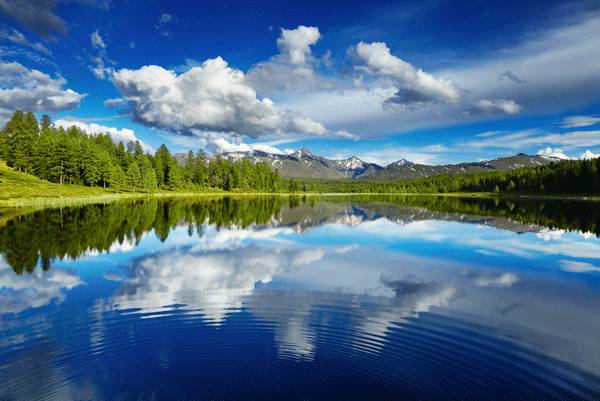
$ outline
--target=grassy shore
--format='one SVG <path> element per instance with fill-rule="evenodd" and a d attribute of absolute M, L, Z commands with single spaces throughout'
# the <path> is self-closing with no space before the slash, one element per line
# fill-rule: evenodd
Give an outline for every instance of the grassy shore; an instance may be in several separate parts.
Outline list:
<path fill-rule="evenodd" d="M 14 171 L 3 162 L 0 162 L 0 209 L 14 208 L 39 209 L 93 203 L 102 203 L 125 199 L 152 197 L 178 197 L 234 195 L 238 196 L 253 195 L 278 195 L 289 196 L 289 193 L 273 194 L 249 193 L 229 193 L 217 190 L 209 190 L 192 192 L 188 191 L 130 192 L 122 192 L 118 193 L 110 190 L 97 187 L 89 187 L 74 185 L 61 185 L 48 182 L 31 175 Z M 303 193 L 299 195 L 318 196 L 381 195 L 425 195 L 459 197 L 495 197 L 500 196 L 507 197 L 557 199 L 586 200 L 600 200 L 600 197 L 580 196 L 520 194 L 470 193 L 426 194 L 409 193 L 403 194 L 355 193 Z M 6 210 L 0 210 L 1 214 L 6 215 Z"/>
<path fill-rule="evenodd" d="M 215 195 L 220 193 L 216 191 L 199 193 L 175 192 L 164 191 L 151 193 L 143 192 L 125 192 L 117 193 L 110 190 L 97 187 L 88 187 L 76 185 L 61 185 L 48 182 L 28 174 L 17 172 L 0 162 L 0 208 L 23 208 L 32 207 L 39 208 L 88 203 L 108 202 L 120 199 L 147 197 Z"/>

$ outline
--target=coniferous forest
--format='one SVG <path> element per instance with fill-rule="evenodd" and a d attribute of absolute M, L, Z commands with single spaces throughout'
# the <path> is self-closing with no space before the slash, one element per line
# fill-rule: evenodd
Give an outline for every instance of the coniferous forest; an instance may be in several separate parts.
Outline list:
<path fill-rule="evenodd" d="M 89 135 L 76 127 L 66 129 L 54 127 L 46 114 L 39 123 L 33 113 L 16 111 L 0 133 L 0 158 L 17 171 L 24 172 L 54 183 L 102 187 L 117 191 L 149 192 L 157 190 L 210 190 L 262 192 L 419 193 L 443 193 L 466 192 L 600 195 L 600 158 L 589 160 L 567 160 L 542 166 L 503 171 L 430 176 L 426 178 L 379 182 L 355 180 L 282 180 L 278 173 L 263 163 L 253 163 L 247 160 L 233 161 L 218 157 L 209 159 L 201 149 L 197 153 L 189 152 L 184 163 L 180 164 L 163 143 L 153 155 L 144 152 L 139 142 L 134 142 L 114 144 L 109 134 Z"/>
<path fill-rule="evenodd" d="M 116 146 L 109 134 L 89 135 L 74 126 L 67 129 L 54 127 L 46 114 L 39 123 L 33 113 L 16 111 L 0 133 L 0 158 L 17 171 L 24 172 L 54 183 L 104 187 L 119 191 L 144 191 L 212 188 L 213 189 L 264 192 L 274 192 L 281 189 L 281 181 L 278 174 L 262 163 L 254 164 L 248 161 L 234 162 L 219 158 L 209 161 L 203 152 L 189 152 L 184 164 L 180 165 L 165 145 L 161 145 L 153 155 L 144 152 L 139 142 L 120 143 Z"/>

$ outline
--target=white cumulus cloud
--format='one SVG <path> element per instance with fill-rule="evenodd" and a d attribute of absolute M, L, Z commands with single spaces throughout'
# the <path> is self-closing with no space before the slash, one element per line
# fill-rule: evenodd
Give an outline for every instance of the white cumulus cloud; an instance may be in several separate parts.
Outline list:
<path fill-rule="evenodd" d="M 246 143 L 239 143 L 231 142 L 224 138 L 213 138 L 211 143 L 215 150 L 215 153 L 242 152 L 249 152 L 255 150 L 275 154 L 284 154 L 285 152 L 273 146 L 267 144 L 255 143 L 248 144 Z"/>
<path fill-rule="evenodd" d="M 579 157 L 579 159 L 594 159 L 600 157 L 600 153 L 595 153 L 590 150 L 586 150 L 586 151 L 582 153 Z"/>
<path fill-rule="evenodd" d="M 327 86 L 327 80 L 321 78 L 316 75 L 314 69 L 315 59 L 310 48 L 319 41 L 321 36 L 318 27 L 299 26 L 295 29 L 281 29 L 281 34 L 277 41 L 277 45 L 280 53 L 267 60 L 254 65 L 247 73 L 247 83 L 260 93 L 271 93 L 278 90 L 283 91 L 306 89 L 313 89 L 320 87 Z"/>
<path fill-rule="evenodd" d="M 320 33 L 318 27 L 312 27 L 300 26 L 295 29 L 282 29 L 280 38 L 277 41 L 277 45 L 281 52 L 291 64 L 295 64 L 297 65 L 304 64 L 311 53 L 310 46 L 315 44 L 320 39 Z"/>
<path fill-rule="evenodd" d="M 571 159 L 571 158 L 564 153 L 561 149 L 555 148 L 549 146 L 543 149 L 542 149 L 537 152 L 538 155 L 554 157 L 566 160 Z"/>
<path fill-rule="evenodd" d="M 453 103 L 459 100 L 461 96 L 461 91 L 457 84 L 450 79 L 437 77 L 413 66 L 402 59 L 391 54 L 389 47 L 383 42 L 366 43 L 361 41 L 354 50 L 357 58 L 362 64 L 356 68 L 375 75 L 392 79 L 397 88 L 397 93 L 387 102 L 402 105 L 415 105 L 431 103 Z"/>
<path fill-rule="evenodd" d="M 29 69 L 17 62 L 8 63 L 0 61 L 0 104 L 0 121 L 7 119 L 14 110 L 24 110 L 36 112 L 48 112 L 72 109 L 78 107 L 81 99 L 85 96 L 70 89 L 63 89 L 67 81 L 61 77 L 55 78 L 36 69 Z"/>
<path fill-rule="evenodd" d="M 201 135 L 211 132 L 224 132 L 255 137 L 266 135 L 276 135 L 299 134 L 323 136 L 328 135 L 334 136 L 338 133 L 328 130 L 321 124 L 292 111 L 279 108 L 268 98 L 259 98 L 255 90 L 246 83 L 245 76 L 242 71 L 229 67 L 226 61 L 219 57 L 204 61 L 201 66 L 194 67 L 179 75 L 173 71 L 154 65 L 145 66 L 137 70 L 123 69 L 115 72 L 111 79 L 123 97 L 128 101 L 132 114 L 136 120 L 146 125 L 178 133 Z"/>
<path fill-rule="evenodd" d="M 90 135 L 109 134 L 115 144 L 122 142 L 126 145 L 129 141 L 139 141 L 144 151 L 149 152 L 153 152 L 152 147 L 137 138 L 133 130 L 125 128 L 121 129 L 106 126 L 93 123 L 88 123 L 75 120 L 60 119 L 54 122 L 55 126 L 67 129 L 70 127 L 74 126 Z"/>

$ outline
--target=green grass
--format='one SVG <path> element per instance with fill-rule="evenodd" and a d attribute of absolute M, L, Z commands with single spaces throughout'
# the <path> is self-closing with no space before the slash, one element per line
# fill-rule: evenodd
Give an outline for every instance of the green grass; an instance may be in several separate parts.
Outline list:
<path fill-rule="evenodd" d="M 9 206 L 5 203 L 18 199 L 45 198 L 77 197 L 96 196 L 109 193 L 101 188 L 94 188 L 72 185 L 61 185 L 48 182 L 31 175 L 17 172 L 0 161 L 0 206 Z"/>
<path fill-rule="evenodd" d="M 127 192 L 119 193 L 97 187 L 88 187 L 76 185 L 61 185 L 48 182 L 28 174 L 17 172 L 0 161 L 0 208 L 29 207 L 41 208 L 88 203 L 105 202 L 126 198 L 134 198 L 152 196 L 182 196 L 199 195 L 199 193 L 170 192 L 142 193 Z"/>
<path fill-rule="evenodd" d="M 119 199 L 153 197 L 179 197 L 202 196 L 221 196 L 229 193 L 220 190 L 210 189 L 199 191 L 158 191 L 150 193 L 144 192 L 123 192 L 117 193 L 108 189 L 75 185 L 62 185 L 48 182 L 31 175 L 18 172 L 7 166 L 5 162 L 0 161 L 0 227 L 3 217 L 16 213 L 20 214 L 26 210 L 34 210 L 47 208 L 95 203 L 111 202 Z M 262 195 L 258 193 L 235 193 L 235 195 Z M 18 207 L 19 211 L 11 210 Z"/>

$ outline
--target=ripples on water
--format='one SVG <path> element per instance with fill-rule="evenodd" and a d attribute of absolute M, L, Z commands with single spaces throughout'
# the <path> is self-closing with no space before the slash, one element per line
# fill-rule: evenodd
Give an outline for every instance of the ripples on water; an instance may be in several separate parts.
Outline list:
<path fill-rule="evenodd" d="M 434 198 L 334 198 L 318 199 L 252 198 L 137 202 L 43 211 L 0 219 L 0 399 L 34 400 L 39 399 L 362 399 L 592 399 L 600 397 L 600 279 L 599 207 L 594 203 L 470 200 Z"/>

